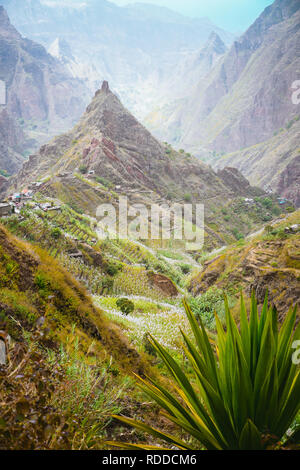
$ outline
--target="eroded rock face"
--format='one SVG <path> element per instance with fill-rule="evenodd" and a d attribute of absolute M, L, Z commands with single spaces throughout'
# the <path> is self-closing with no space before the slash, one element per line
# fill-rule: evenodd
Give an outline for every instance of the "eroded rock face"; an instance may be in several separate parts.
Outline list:
<path fill-rule="evenodd" d="M 258 303 L 263 303 L 266 292 L 268 290 L 270 303 L 274 304 L 279 312 L 282 321 L 291 304 L 299 304 L 300 292 L 299 278 L 300 274 L 300 258 L 299 254 L 300 244 L 299 234 L 288 239 L 256 241 L 243 248 L 230 250 L 203 267 L 203 271 L 191 281 L 190 290 L 195 296 L 204 293 L 213 286 L 226 289 L 235 285 L 237 289 L 244 288 L 246 295 L 250 296 L 253 289 L 256 294 Z"/>
<path fill-rule="evenodd" d="M 278 181 L 277 185 L 277 189 L 280 194 L 289 200 L 293 201 L 296 207 L 300 207 L 300 155 L 298 155 L 286 168 L 281 174 Z"/>
<path fill-rule="evenodd" d="M 300 175 L 299 162 L 300 121 L 297 117 L 294 121 L 290 121 L 289 125 L 277 132 L 271 139 L 248 148 L 230 154 L 218 159 L 214 165 L 216 169 L 226 166 L 232 166 L 238 168 L 240 172 L 248 178 L 251 184 L 254 184 L 270 190 L 293 202 L 296 207 L 300 207 L 299 192 L 300 188 L 299 175 Z"/>
<path fill-rule="evenodd" d="M 178 293 L 178 291 L 174 283 L 167 277 L 161 274 L 154 273 L 150 272 L 147 273 L 150 284 L 152 287 L 157 288 L 165 295 L 169 297 L 177 297 Z"/>
<path fill-rule="evenodd" d="M 22 160 L 21 155 L 29 148 L 33 147 L 35 143 L 26 141 L 23 130 L 27 133 L 27 124 L 28 120 L 37 129 L 45 127 L 44 132 L 49 135 L 57 129 L 65 129 L 72 125 L 79 117 L 83 111 L 89 95 L 83 83 L 79 79 L 74 79 L 59 61 L 48 54 L 43 46 L 22 37 L 11 24 L 4 8 L 0 5 L 0 79 L 5 83 L 7 99 L 5 106 L 0 106 L 0 136 L 2 143 L 0 152 L 0 168 L 13 173 L 20 168 Z M 22 120 L 23 131 L 18 124 Z"/>
<path fill-rule="evenodd" d="M 0 198 L 5 195 L 6 190 L 8 189 L 8 184 L 9 186 L 8 180 L 4 177 L 0 175 Z"/>
<path fill-rule="evenodd" d="M 204 88 L 202 84 L 185 104 L 185 116 L 182 110 L 177 111 L 182 123 L 181 141 L 180 145 L 196 150 L 197 147 L 206 146 L 219 152 L 229 152 L 250 146 L 268 139 L 291 118 L 297 114 L 297 110 L 291 99 L 292 91 L 291 86 L 296 78 L 300 60 L 298 47 L 299 35 L 300 4 L 298 0 L 277 0 L 267 8 L 247 31 L 233 45 L 222 61 L 207 79 Z"/>
<path fill-rule="evenodd" d="M 251 193 L 253 196 L 258 195 L 257 188 L 251 187 L 249 182 L 240 172 L 240 171 L 235 168 L 229 167 L 225 167 L 224 169 L 217 172 L 218 177 L 226 184 L 226 186 L 230 187 L 235 194 L 249 196 Z"/>
<path fill-rule="evenodd" d="M 0 169 L 5 170 L 10 174 L 15 173 L 20 167 L 24 161 L 24 159 L 21 154 L 22 154 L 22 146 L 25 145 L 25 137 L 23 132 L 21 128 L 15 120 L 9 116 L 7 109 L 3 107 L 2 111 L 0 105 Z"/>

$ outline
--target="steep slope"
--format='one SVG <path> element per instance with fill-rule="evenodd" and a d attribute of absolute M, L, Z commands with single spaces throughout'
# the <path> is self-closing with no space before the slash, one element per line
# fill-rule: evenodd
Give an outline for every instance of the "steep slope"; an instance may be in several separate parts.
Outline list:
<path fill-rule="evenodd" d="M 72 131 L 57 138 L 41 148 L 39 152 L 31 156 L 12 183 L 13 188 L 18 190 L 39 179 L 45 183 L 38 190 L 50 196 L 54 196 L 79 208 L 89 214 L 95 217 L 97 206 L 104 201 L 118 202 L 118 195 L 126 195 L 131 203 L 160 204 L 175 202 L 205 203 L 206 217 L 211 220 L 211 228 L 207 224 L 206 231 L 207 243 L 211 246 L 220 245 L 232 238 L 232 220 L 227 215 L 226 207 L 236 208 L 236 213 L 232 218 L 237 218 L 240 224 L 237 228 L 244 234 L 271 214 L 258 203 L 258 207 L 248 208 L 241 198 L 260 196 L 264 194 L 261 190 L 254 188 L 237 172 L 229 171 L 219 176 L 207 165 L 188 154 L 175 152 L 170 146 L 161 144 L 124 108 L 120 101 L 110 90 L 107 82 L 103 82 L 102 88 L 96 92 L 95 96 L 82 118 Z M 244 217 L 237 215 L 244 205 Z"/>
<path fill-rule="evenodd" d="M 139 4 L 120 7 L 114 3 L 104 0 L 97 0 L 64 2 L 31 0 L 20 1 L 16 0 L 4 0 L 3 4 L 7 9 L 14 23 L 26 37 L 40 42 L 47 48 L 56 40 L 66 40 L 70 46 L 75 61 L 69 63 L 74 75 L 85 79 L 92 89 L 92 94 L 99 87 L 99 83 L 104 79 L 109 81 L 127 107 L 140 119 L 150 110 L 149 105 L 159 102 L 156 92 L 159 81 L 171 76 L 179 61 L 189 53 L 199 51 L 213 30 L 217 33 L 227 45 L 233 41 L 233 35 L 222 30 L 205 18 L 201 19 L 187 18 L 170 10 L 152 5 Z"/>
<path fill-rule="evenodd" d="M 137 391 L 132 375 L 157 374 L 151 358 L 124 335 L 124 328 L 120 328 L 101 308 L 96 307 L 87 291 L 56 261 L 37 245 L 22 241 L 13 236 L 0 223 L 0 391 L 1 407 L 0 450 L 103 449 L 105 440 L 122 434 L 122 439 L 132 439 L 132 432 L 127 432 L 115 423 L 111 427 L 111 415 L 125 409 L 133 416 L 147 414 L 153 422 L 161 421 L 157 410 L 144 401 Z M 15 226 L 22 223 L 15 216 Z"/>
<path fill-rule="evenodd" d="M 3 137 L 1 144 L 1 155 L 0 168 L 13 173 L 20 167 L 21 155 L 26 156 L 30 150 L 37 146 L 36 141 L 40 144 L 51 135 L 65 130 L 75 122 L 82 112 L 88 96 L 87 91 L 83 83 L 71 76 L 60 62 L 49 55 L 43 47 L 27 39 L 23 38 L 11 24 L 4 8 L 0 5 L 0 79 L 5 83 L 6 93 L 6 104 L 1 105 L 0 114 L 0 133 Z"/>
<path fill-rule="evenodd" d="M 9 116 L 7 110 L 4 106 L 0 106 L 0 170 L 4 170 L 10 174 L 14 174 L 21 166 L 24 161 L 22 154 L 25 144 L 25 137 L 22 129 L 14 119 Z"/>
<path fill-rule="evenodd" d="M 0 281 L 1 289 L 0 298 L 1 312 L 7 325 L 7 331 L 14 340 L 18 341 L 22 335 L 21 326 L 26 330 L 33 331 L 38 327 L 38 319 L 44 316 L 44 329 L 50 328 L 47 340 L 53 346 L 66 341 L 66 334 L 71 331 L 72 325 L 76 325 L 74 331 L 82 340 L 82 348 L 86 352 L 93 341 L 95 340 L 97 355 L 104 357 L 106 350 L 117 358 L 124 367 L 139 367 L 139 360 L 138 355 L 128 344 L 119 331 L 107 322 L 103 313 L 93 305 L 91 299 L 83 287 L 79 284 L 52 258 L 44 251 L 27 243 L 22 242 L 11 235 L 4 227 L 0 224 Z"/>
<path fill-rule="evenodd" d="M 297 211 L 287 219 L 272 226 L 267 226 L 262 235 L 238 245 L 230 247 L 215 258 L 209 260 L 204 264 L 203 269 L 191 282 L 189 288 L 193 295 L 201 295 L 211 288 L 220 288 L 237 296 L 242 288 L 248 296 L 254 288 L 259 304 L 263 303 L 266 289 L 269 293 L 269 299 L 284 316 L 288 305 L 299 303 L 300 293 L 299 279 L 300 275 L 300 258 L 299 254 L 300 242 L 300 211 Z M 295 226 L 293 230 L 285 230 L 291 226 Z"/>
<path fill-rule="evenodd" d="M 146 116 L 145 121 L 148 128 L 160 139 L 176 142 L 180 136 L 181 120 L 176 112 L 190 96 L 193 90 L 200 86 L 204 87 L 206 78 L 219 61 L 220 61 L 228 49 L 218 34 L 212 32 L 204 46 L 199 51 L 191 53 L 187 53 L 179 62 L 170 76 L 166 77 L 159 77 L 159 82 L 157 86 L 159 96 L 158 105 L 151 113 Z"/>
<path fill-rule="evenodd" d="M 292 84 L 296 78 L 299 61 L 299 25 L 300 5 L 297 0 L 277 0 L 270 6 L 264 12 L 240 39 L 236 40 L 222 62 L 218 64 L 204 87 L 200 85 L 183 107 L 177 111 L 178 119 L 182 117 L 180 144 L 189 149 L 198 150 L 203 146 L 219 151 L 233 151 L 265 140 L 297 114 L 297 108 L 292 102 Z"/>
<path fill-rule="evenodd" d="M 238 168 L 249 180 L 253 184 L 257 184 L 262 187 L 278 193 L 283 197 L 293 201 L 296 207 L 300 207 L 300 150 L 299 146 L 300 138 L 300 122 L 298 118 L 289 122 L 286 127 L 279 130 L 272 138 L 267 141 L 233 153 L 221 156 L 218 154 L 212 162 L 214 168 L 223 168 L 226 166 L 232 166 Z"/>
<path fill-rule="evenodd" d="M 228 164 L 238 167 L 245 176 L 264 187 L 267 181 L 275 191 L 292 198 L 295 203 L 299 205 L 297 176 L 289 177 L 293 168 L 297 168 L 297 154 L 298 124 L 294 124 L 293 128 L 287 133 L 273 138 L 273 134 L 296 120 L 299 113 L 298 107 L 292 102 L 292 84 L 297 78 L 300 56 L 299 46 L 300 42 L 300 3 L 296 0 L 276 0 L 256 21 L 240 39 L 236 40 L 230 50 L 206 79 L 206 83 L 200 83 L 190 98 L 178 103 L 175 109 L 166 110 L 166 116 L 160 122 L 160 135 L 165 133 L 166 137 L 177 146 L 193 152 L 214 165 L 216 154 L 221 155 L 235 151 L 236 153 L 225 158 L 218 158 L 216 166 L 221 167 Z"/>

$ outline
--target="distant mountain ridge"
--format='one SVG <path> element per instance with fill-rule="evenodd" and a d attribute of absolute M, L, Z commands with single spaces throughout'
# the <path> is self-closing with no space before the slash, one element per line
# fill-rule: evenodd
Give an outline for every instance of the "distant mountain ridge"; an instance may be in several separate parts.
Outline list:
<path fill-rule="evenodd" d="M 160 101 L 157 92 L 160 84 L 173 75 L 179 61 L 200 50 L 212 32 L 216 32 L 227 45 L 232 43 L 234 36 L 211 23 L 207 18 L 199 19 L 188 18 L 167 9 L 151 5 L 137 4 L 121 7 L 105 0 L 89 0 L 85 2 L 55 2 L 36 0 L 2 0 L 14 23 L 24 35 L 43 44 L 47 49 L 57 40 L 63 40 L 68 43 L 74 59 L 70 64 L 69 70 L 77 77 L 84 79 L 94 93 L 103 80 L 108 80 L 123 102 L 137 118 L 141 119 Z"/>
<path fill-rule="evenodd" d="M 21 166 L 22 158 L 31 150 L 37 147 L 37 142 L 45 141 L 50 136 L 65 130 L 77 120 L 84 109 L 89 93 L 84 83 L 73 77 L 59 61 L 48 54 L 44 47 L 28 39 L 23 38 L 10 22 L 9 18 L 4 8 L 0 5 L 0 79 L 5 83 L 6 93 L 6 104 L 0 106 L 0 134 L 2 138 L 0 149 L 0 169 L 13 173 Z"/>
<path fill-rule="evenodd" d="M 300 61 L 300 4 L 298 0 L 277 0 L 267 8 L 246 33 L 236 40 L 224 57 L 206 78 L 206 84 L 200 82 L 189 98 L 180 105 L 168 119 L 178 122 L 178 137 L 173 136 L 172 141 L 198 153 L 203 147 L 220 152 L 232 151 L 261 142 L 267 139 L 298 112 L 291 99 L 292 92 L 291 88 L 293 81 L 297 79 L 297 72 Z"/>
<path fill-rule="evenodd" d="M 280 190 L 281 194 L 293 195 L 293 201 L 299 204 L 299 184 L 296 177 L 291 183 L 290 178 L 285 178 L 283 173 L 288 164 L 292 168 L 291 157 L 298 154 L 299 145 L 294 137 L 298 124 L 294 123 L 292 131 L 284 134 L 284 146 L 279 138 L 272 139 L 297 120 L 300 114 L 299 107 L 292 102 L 292 83 L 299 78 L 300 60 L 300 2 L 296 0 L 277 0 L 267 8 L 254 23 L 239 39 L 235 40 L 231 48 L 216 64 L 203 80 L 198 83 L 189 96 L 151 114 L 146 121 L 154 135 L 163 136 L 178 148 L 183 148 L 210 162 L 218 168 L 229 164 L 238 167 L 250 181 L 264 185 L 268 182 L 275 191 Z M 253 145 L 264 149 L 261 158 Z M 235 156 L 221 157 L 233 152 Z M 278 149 L 274 150 L 274 143 L 278 142 Z M 269 166 L 266 172 L 266 160 Z"/>

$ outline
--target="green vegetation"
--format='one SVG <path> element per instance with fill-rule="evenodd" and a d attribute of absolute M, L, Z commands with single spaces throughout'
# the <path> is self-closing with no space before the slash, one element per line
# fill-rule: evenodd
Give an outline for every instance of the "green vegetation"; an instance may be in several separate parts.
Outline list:
<path fill-rule="evenodd" d="M 60 238 L 62 234 L 61 230 L 57 227 L 55 228 L 53 228 L 51 232 L 51 236 L 55 239 L 59 239 Z"/>
<path fill-rule="evenodd" d="M 192 278 L 195 288 L 194 295 L 189 294 L 189 303 L 198 323 L 205 328 L 214 353 L 216 353 L 215 340 L 219 328 L 214 312 L 227 333 L 224 291 L 228 296 L 228 305 L 239 326 L 237 294 L 241 288 L 248 289 L 239 279 L 249 275 L 243 263 L 247 250 L 259 242 L 242 238 L 218 256 L 212 253 L 188 253 L 172 243 L 146 245 L 127 240 L 98 240 L 96 232 L 97 221 L 77 210 L 76 204 L 65 204 L 58 210 L 45 212 L 28 208 L 22 212 L 22 220 L 15 215 L 2 220 L 9 230 L 30 244 L 20 242 L 0 228 L 0 324 L 11 336 L 16 345 L 30 343 L 26 350 L 38 354 L 45 364 L 42 374 L 49 375 L 46 405 L 54 420 L 58 409 L 61 419 L 51 423 L 51 438 L 40 438 L 41 430 L 33 425 L 32 436 L 27 444 L 20 438 L 20 443 L 31 448 L 65 448 L 102 449 L 105 445 L 103 440 L 117 440 L 138 442 L 143 434 L 132 435 L 132 431 L 118 426 L 110 415 L 130 411 L 130 415 L 143 420 L 151 415 L 149 424 L 165 429 L 158 417 L 158 406 L 146 399 L 143 389 L 137 394 L 136 386 L 128 376 L 133 372 L 154 377 L 159 376 L 166 388 L 176 401 L 177 392 L 173 390 L 174 376 L 158 352 L 151 335 L 180 367 L 200 397 L 202 392 L 197 382 L 192 363 L 188 362 L 186 351 L 183 347 L 181 329 L 185 331 L 188 338 L 192 341 L 192 328 L 184 312 L 181 299 L 190 287 Z M 261 269 L 279 271 L 284 263 L 297 273 L 296 251 L 292 245 L 298 234 L 285 233 L 285 227 L 298 222 L 297 214 L 293 213 L 278 226 L 269 225 L 259 239 L 265 241 L 282 240 L 280 256 Z M 236 204 L 215 210 L 215 218 L 208 225 L 218 234 L 220 220 L 228 216 L 233 226 L 242 235 L 243 226 L 250 225 L 248 212 L 259 208 L 267 214 L 269 202 L 258 201 L 249 208 L 242 198 Z M 205 447 L 187 433 L 167 425 L 168 432 L 195 448 Z M 7 426 L 11 433 L 11 449 L 22 426 L 15 423 L 11 409 L 7 416 Z M 28 373 L 35 363 L 31 355 L 23 372 L 26 377 L 20 398 L 26 388 L 35 386 Z M 48 414 L 32 394 L 29 405 L 35 414 Z M 211 270 L 203 289 L 198 290 L 193 278 L 205 275 L 205 269 Z M 199 273 L 195 259 L 202 263 L 213 256 L 217 260 Z M 1 403 L 8 403 L 8 390 L 4 387 L 0 399 Z M 24 428 L 27 433 L 31 415 L 24 413 Z M 40 195 L 39 202 L 49 202 L 56 206 L 58 202 Z M 235 265 L 238 261 L 242 265 L 236 276 Z M 43 340 L 37 338 L 40 323 Z M 289 303 L 285 298 L 280 297 L 280 305 Z M 175 283 L 178 293 L 170 294 Z M 151 442 L 157 444 L 160 438 L 156 436 Z M 66 430 L 59 429 L 63 420 Z M 280 310 L 280 321 L 286 316 Z M 14 380 L 10 386 L 18 388 Z M 293 429 L 298 426 L 295 420 Z"/>
<path fill-rule="evenodd" d="M 277 312 L 269 306 L 267 295 L 259 318 L 256 298 L 252 295 L 249 319 L 243 298 L 241 298 L 240 317 L 240 331 L 225 300 L 226 331 L 217 317 L 217 338 L 216 345 L 211 344 L 201 320 L 200 327 L 186 302 L 186 311 L 194 337 L 194 343 L 186 334 L 182 333 L 187 358 L 193 371 L 194 381 L 192 382 L 172 356 L 151 336 L 151 343 L 169 371 L 177 385 L 177 393 L 172 393 L 155 380 L 147 381 L 139 380 L 140 388 L 164 410 L 164 416 L 182 430 L 189 439 L 180 438 L 132 419 L 116 416 L 120 421 L 158 438 L 179 449 L 238 450 L 254 450 L 288 448 L 299 431 L 294 428 L 294 434 L 288 433 L 300 409 L 300 369 L 292 360 L 294 351 L 292 347 L 295 341 L 300 339 L 300 324 L 295 330 L 296 308 L 291 308 L 283 325 L 279 328 Z M 134 445 L 112 442 L 115 446 L 128 449 L 147 449 L 146 445 Z"/>
<path fill-rule="evenodd" d="M 88 167 L 85 165 L 80 165 L 79 170 L 81 174 L 87 174 L 88 170 Z"/>
<path fill-rule="evenodd" d="M 192 198 L 192 195 L 190 193 L 186 193 L 184 196 L 184 201 L 187 202 L 191 202 Z"/>
<path fill-rule="evenodd" d="M 216 327 L 215 316 L 216 312 L 222 324 L 225 320 L 224 291 L 215 287 L 212 287 L 199 297 L 189 297 L 189 303 L 191 308 L 197 319 L 200 318 L 207 329 L 214 330 Z M 230 308 L 234 306 L 236 302 L 235 298 L 233 296 L 228 299 Z"/>
<path fill-rule="evenodd" d="M 96 182 L 100 183 L 102 185 L 107 188 L 111 188 L 113 186 L 111 182 L 105 178 L 100 176 L 96 176 L 95 178 Z"/>
<path fill-rule="evenodd" d="M 117 300 L 116 305 L 121 311 L 124 315 L 129 315 L 134 312 L 135 307 L 133 302 L 126 298 L 122 298 Z"/>
<path fill-rule="evenodd" d="M 244 235 L 242 233 L 241 234 L 237 228 L 234 228 L 232 231 L 233 234 L 236 239 L 236 240 L 240 240 L 244 238 Z"/>

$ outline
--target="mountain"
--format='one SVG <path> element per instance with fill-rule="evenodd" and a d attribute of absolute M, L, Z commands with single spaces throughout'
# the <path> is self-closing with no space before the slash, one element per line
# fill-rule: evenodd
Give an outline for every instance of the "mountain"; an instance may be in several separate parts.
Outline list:
<path fill-rule="evenodd" d="M 74 61 L 78 65 L 70 64 L 74 76 L 81 78 L 89 85 L 93 94 L 103 80 L 108 80 L 113 88 L 120 96 L 125 105 L 141 120 L 159 101 L 157 94 L 158 84 L 172 75 L 178 63 L 189 54 L 199 51 L 211 33 L 216 32 L 227 45 L 231 44 L 234 36 L 211 23 L 207 18 L 195 19 L 185 17 L 170 10 L 152 5 L 138 4 L 120 7 L 106 0 L 96 0 L 65 2 L 34 0 L 1 0 L 12 19 L 23 35 L 41 43 L 48 49 L 56 41 L 65 41 L 69 44 Z"/>
<path fill-rule="evenodd" d="M 300 123 L 298 117 L 296 119 L 289 121 L 285 127 L 276 132 L 269 140 L 227 155 L 216 155 L 212 163 L 215 169 L 220 169 L 229 166 L 236 167 L 248 178 L 250 182 L 275 193 L 279 194 L 283 197 L 293 201 L 296 207 L 300 207 L 300 151 L 299 147 L 300 137 Z"/>
<path fill-rule="evenodd" d="M 263 208 L 258 201 L 258 206 L 249 208 L 240 198 L 263 197 L 264 192 L 251 186 L 237 170 L 227 169 L 218 175 L 210 167 L 191 155 L 175 151 L 168 145 L 162 144 L 126 110 L 116 95 L 112 93 L 107 82 L 103 82 L 102 88 L 97 91 L 94 98 L 79 122 L 71 131 L 56 138 L 46 145 L 42 146 L 39 152 L 32 155 L 12 182 L 13 189 L 18 190 L 35 181 L 45 182 L 38 191 L 68 203 L 94 217 L 97 206 L 108 199 L 116 204 L 119 195 L 127 195 L 131 203 L 158 204 L 187 201 L 205 203 L 207 222 L 205 230 L 207 247 L 219 246 L 234 238 L 234 233 L 248 233 L 251 228 L 270 217 L 270 211 Z M 240 210 L 244 210 L 244 217 L 240 216 Z M 228 217 L 228 210 L 232 212 L 232 217 Z"/>
<path fill-rule="evenodd" d="M 199 156 L 219 168 L 228 165 L 238 167 L 250 181 L 263 187 L 269 185 L 273 190 L 292 199 L 299 206 L 299 181 L 293 169 L 298 169 L 299 137 L 298 107 L 292 101 L 292 84 L 297 79 L 300 62 L 300 3 L 296 0 L 277 0 L 267 8 L 243 36 L 236 40 L 230 49 L 205 78 L 199 82 L 195 90 L 186 98 L 151 114 L 146 121 L 157 137 L 164 135 L 167 140 Z"/>
<path fill-rule="evenodd" d="M 216 67 L 206 81 L 206 87 L 201 83 L 191 97 L 175 114 L 181 119 L 180 137 L 179 143 L 189 149 L 198 150 L 205 146 L 220 152 L 236 150 L 265 140 L 297 114 L 297 107 L 291 102 L 292 87 L 299 65 L 299 33 L 300 3 L 296 0 L 277 0 L 269 6 L 243 36 L 236 40 L 221 62 Z"/>
<path fill-rule="evenodd" d="M 22 147 L 25 143 L 25 137 L 23 132 L 20 126 L 16 123 L 14 119 L 10 117 L 6 109 L 2 106 L 0 106 L 0 169 L 10 174 L 15 173 L 21 166 L 24 161 L 23 156 L 22 158 L 23 147 Z"/>
<path fill-rule="evenodd" d="M 31 151 L 55 133 L 64 131 L 76 121 L 84 109 L 84 105 L 88 97 L 88 90 L 80 80 L 74 79 L 71 75 L 59 61 L 48 54 L 44 47 L 30 40 L 23 38 L 12 25 L 4 8 L 0 5 L 0 80 L 5 83 L 6 103 L 0 106 L 0 135 L 2 135 L 0 153 L 0 169 L 13 173 L 19 168 L 24 157 Z"/>
<path fill-rule="evenodd" d="M 170 76 L 159 79 L 157 85 L 158 94 L 159 94 L 158 106 L 146 116 L 145 122 L 150 131 L 154 133 L 159 139 L 176 142 L 179 137 L 184 116 L 180 116 L 176 111 L 182 108 L 184 104 L 189 98 L 192 91 L 205 86 L 206 78 L 217 64 L 223 57 L 227 50 L 227 47 L 218 34 L 213 31 L 207 41 L 201 49 L 193 53 L 189 52 L 181 59 Z"/>
<path fill-rule="evenodd" d="M 298 210 L 288 218 L 268 226 L 262 234 L 246 241 L 242 246 L 232 246 L 225 250 L 217 256 L 207 260 L 200 273 L 193 277 L 188 288 L 196 296 L 204 293 L 211 288 L 215 289 L 236 290 L 244 290 L 249 298 L 253 289 L 259 304 L 263 303 L 266 290 L 268 291 L 269 301 L 278 309 L 280 321 L 285 318 L 286 306 L 298 303 L 300 294 L 299 278 L 300 272 L 300 258 L 299 254 L 300 242 L 299 222 L 300 218 L 300 211 Z M 285 229 L 292 226 L 294 231 Z M 298 322 L 300 317 L 298 312 Z"/>

